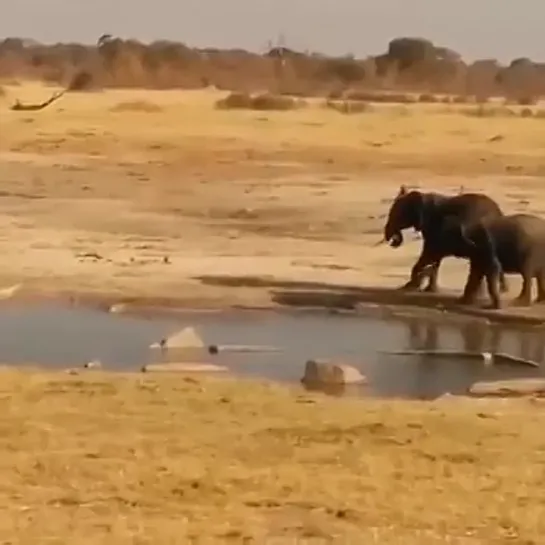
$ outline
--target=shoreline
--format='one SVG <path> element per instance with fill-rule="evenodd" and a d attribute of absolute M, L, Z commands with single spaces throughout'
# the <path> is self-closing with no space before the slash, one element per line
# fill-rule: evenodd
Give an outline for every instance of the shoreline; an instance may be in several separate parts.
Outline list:
<path fill-rule="evenodd" d="M 338 288 L 338 293 L 314 292 L 306 303 L 299 293 L 294 292 L 293 301 L 287 294 L 285 303 L 274 301 L 274 295 L 267 298 L 265 304 L 262 297 L 255 297 L 256 303 L 252 304 L 245 298 L 239 298 L 233 293 L 222 296 L 223 305 L 218 303 L 216 298 L 174 296 L 123 294 L 118 291 L 74 290 L 27 288 L 23 284 L 11 296 L 0 299 L 0 308 L 11 303 L 50 303 L 91 309 L 114 314 L 139 315 L 148 315 L 198 313 L 221 313 L 253 311 L 292 314 L 312 313 L 321 314 L 341 314 L 357 317 L 377 313 L 384 319 L 392 316 L 420 317 L 435 321 L 470 320 L 479 320 L 491 325 L 503 325 L 519 328 L 529 327 L 533 328 L 545 326 L 545 315 L 539 315 L 540 305 L 535 305 L 526 309 L 509 309 L 507 303 L 504 309 L 494 310 L 459 305 L 454 301 L 457 296 L 448 290 L 442 290 L 439 294 L 409 293 L 385 286 L 365 286 L 329 285 L 330 289 Z M 258 295 L 262 296 L 269 290 L 255 287 Z"/>

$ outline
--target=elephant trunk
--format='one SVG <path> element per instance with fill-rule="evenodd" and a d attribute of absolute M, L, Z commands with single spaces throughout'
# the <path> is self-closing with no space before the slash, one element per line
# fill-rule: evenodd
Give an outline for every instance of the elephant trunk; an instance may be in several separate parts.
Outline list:
<path fill-rule="evenodd" d="M 384 229 L 384 241 L 389 243 L 391 247 L 396 248 L 400 247 L 404 241 L 403 235 L 401 230 L 396 229 L 388 223 L 387 223 Z"/>

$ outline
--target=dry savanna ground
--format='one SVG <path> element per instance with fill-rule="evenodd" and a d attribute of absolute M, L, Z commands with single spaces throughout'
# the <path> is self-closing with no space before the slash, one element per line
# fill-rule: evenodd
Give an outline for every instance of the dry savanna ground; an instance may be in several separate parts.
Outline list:
<path fill-rule="evenodd" d="M 402 182 L 440 191 L 456 192 L 460 189 L 488 191 L 510 210 L 545 211 L 542 180 L 545 122 L 537 105 L 533 117 L 524 117 L 520 107 L 431 104 L 403 105 L 372 105 L 364 113 L 345 115 L 314 101 L 296 111 L 217 110 L 213 104 L 224 95 L 216 91 L 115 91 L 68 94 L 46 110 L 35 112 L 10 111 L 8 107 L 16 98 L 24 102 L 42 102 L 54 89 L 35 84 L 5 87 L 0 138 L 2 175 L 0 276 L 5 285 L 21 283 L 28 288 L 114 293 L 123 296 L 166 296 L 196 305 L 240 303 L 271 304 L 269 290 L 241 285 L 235 291 L 219 282 L 204 284 L 197 278 L 204 275 L 248 275 L 306 281 L 394 286 L 404 282 L 421 243 L 408 243 L 402 250 L 373 246 L 379 237 L 388 204 Z M 447 259 L 440 279 L 442 285 L 459 289 L 467 265 Z"/>
<path fill-rule="evenodd" d="M 363 401 L 293 393 L 281 387 L 258 383 L 242 384 L 224 380 L 138 376 L 106 376 L 100 373 L 76 376 L 1 371 L 0 404 L 2 487 L 0 491 L 0 538 L 4 543 L 153 544 L 159 543 L 354 544 L 366 543 L 415 545 L 442 544 L 541 544 L 543 537 L 545 440 L 543 436 L 543 407 L 540 401 L 461 401 L 456 398 L 434 403 Z"/>
<path fill-rule="evenodd" d="M 68 94 L 49 108 L 38 112 L 11 111 L 8 107 L 15 97 L 24 102 L 40 102 L 52 89 L 28 84 L 7 87 L 0 103 L 0 228 L 0 280 L 4 286 L 19 284 L 30 289 L 170 298 L 196 306 L 241 303 L 271 305 L 271 279 L 315 283 L 395 286 L 404 282 L 421 243 L 409 241 L 401 250 L 375 246 L 389 202 L 402 182 L 453 193 L 461 187 L 488 192 L 509 210 L 545 211 L 545 189 L 539 177 L 544 167 L 545 119 L 509 114 L 501 108 L 475 114 L 475 107 L 447 105 L 377 105 L 361 113 L 345 115 L 315 102 L 300 110 L 287 112 L 216 110 L 213 103 L 223 95 L 215 91 L 179 92 L 114 91 Z M 543 409 L 538 401 L 493 402 L 446 400 L 430 403 L 332 399 L 293 393 L 276 386 L 198 378 L 156 378 L 92 374 L 75 376 L 4 371 L 1 379 L 2 473 L 0 536 L 6 543 L 191 543 L 303 543 L 460 544 L 543 543 Z M 440 274 L 440 285 L 460 290 L 466 265 L 447 259 Z M 202 282 L 205 275 L 224 277 L 216 282 Z"/>

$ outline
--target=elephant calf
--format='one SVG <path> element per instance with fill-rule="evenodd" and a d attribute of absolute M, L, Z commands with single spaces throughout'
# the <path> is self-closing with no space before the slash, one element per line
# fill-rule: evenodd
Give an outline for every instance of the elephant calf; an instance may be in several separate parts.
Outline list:
<path fill-rule="evenodd" d="M 445 243 L 456 247 L 458 252 L 467 255 L 470 263 L 470 269 L 461 302 L 467 304 L 474 303 L 483 279 L 485 278 L 492 308 L 499 309 L 501 304 L 498 286 L 500 274 L 521 274 L 523 281 L 521 292 L 513 302 L 516 306 L 531 306 L 532 279 L 536 279 L 538 291 L 536 302 L 545 302 L 545 219 L 529 214 L 514 214 L 475 223 L 469 226 L 465 226 L 455 221 L 447 222 L 442 231 L 441 238 Z"/>

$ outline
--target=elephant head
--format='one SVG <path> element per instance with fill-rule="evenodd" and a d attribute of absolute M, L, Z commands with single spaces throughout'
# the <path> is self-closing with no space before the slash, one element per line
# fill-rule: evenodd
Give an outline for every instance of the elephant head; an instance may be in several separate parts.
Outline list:
<path fill-rule="evenodd" d="M 396 248 L 402 245 L 403 241 L 402 230 L 413 227 L 415 231 L 422 231 L 425 225 L 427 213 L 432 202 L 428 199 L 428 195 L 416 190 L 408 191 L 406 186 L 402 185 L 389 211 L 387 221 L 384 228 L 384 241 L 390 243 L 390 246 Z"/>

